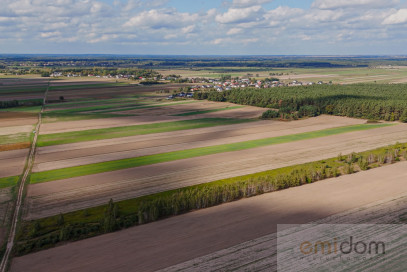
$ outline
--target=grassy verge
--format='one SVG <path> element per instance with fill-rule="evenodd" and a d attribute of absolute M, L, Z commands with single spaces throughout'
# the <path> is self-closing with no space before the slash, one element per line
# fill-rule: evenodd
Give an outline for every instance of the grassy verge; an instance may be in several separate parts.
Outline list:
<path fill-rule="evenodd" d="M 197 111 L 189 112 L 173 115 L 174 116 L 186 116 L 202 114 L 214 112 L 229 110 L 236 109 L 244 107 L 245 106 L 230 106 L 230 107 L 215 109 L 207 110 Z"/>
<path fill-rule="evenodd" d="M 202 119 L 186 120 L 181 121 L 163 122 L 150 124 L 129 126 L 88 130 L 82 131 L 69 132 L 41 135 L 39 135 L 38 142 L 38 146 L 46 146 L 71 143 L 86 141 L 107 139 L 130 136 L 147 134 L 173 131 L 191 129 L 233 124 L 244 123 L 252 120 L 238 119 L 214 118 L 206 118 Z"/>
<path fill-rule="evenodd" d="M 398 144 L 364 152 L 350 154 L 346 156 L 338 155 L 339 157 L 299 165 L 286 167 L 244 176 L 225 179 L 212 182 L 159 193 L 114 203 L 110 200 L 107 205 L 100 206 L 36 220 L 23 222 L 17 234 L 17 244 L 16 253 L 20 255 L 51 247 L 61 242 L 82 239 L 121 229 L 154 221 L 193 210 L 210 207 L 248 197 L 314 182 L 324 179 L 371 169 L 396 162 L 407 158 L 407 144 Z"/>
<path fill-rule="evenodd" d="M 41 172 L 31 174 L 30 184 L 32 184 L 87 175 L 100 173 L 141 166 L 178 160 L 226 152 L 237 151 L 270 145 L 302 140 L 323 137 L 331 135 L 364 130 L 387 126 L 389 124 L 364 125 L 358 125 L 334 128 L 297 134 L 248 141 L 221 145 L 204 147 L 163 153 L 132 158 L 84 165 Z"/>
<path fill-rule="evenodd" d="M 4 188 L 14 186 L 17 184 L 19 177 L 20 176 L 11 176 L 13 177 L 8 177 L 0 178 L 0 188 Z"/>

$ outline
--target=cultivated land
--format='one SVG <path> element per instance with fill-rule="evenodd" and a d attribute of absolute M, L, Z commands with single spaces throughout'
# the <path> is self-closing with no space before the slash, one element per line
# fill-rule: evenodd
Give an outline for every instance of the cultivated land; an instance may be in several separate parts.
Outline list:
<path fill-rule="evenodd" d="M 277 224 L 293 224 L 306 223 L 322 219 L 321 223 L 374 223 L 393 222 L 404 218 L 407 192 L 406 179 L 406 161 L 395 164 L 351 175 L 326 180 L 311 184 L 238 201 L 206 209 L 148 224 L 66 245 L 13 259 L 12 271 L 43 271 L 51 269 L 53 271 L 87 271 L 91 270 L 106 271 L 155 271 L 212 253 L 214 257 L 204 257 L 174 267 L 190 271 L 194 271 L 191 267 L 196 264 L 196 271 L 214 271 L 218 268 L 231 269 L 242 266 L 268 270 L 274 259 L 266 260 L 270 256 L 268 251 L 253 255 L 247 253 L 244 258 L 236 258 L 242 255 L 242 250 L 249 248 L 264 249 L 266 242 L 272 247 Z M 219 257 L 226 262 L 216 262 Z M 266 257 L 258 259 L 264 253 Z M 168 271 L 176 271 L 173 267 Z"/>
<path fill-rule="evenodd" d="M 4 78 L 0 79 L 0 102 L 2 107 L 8 103 L 15 103 L 12 101 L 21 99 L 20 103 L 26 105 L 26 107 L 5 108 L 0 108 L 0 245 L 3 247 L 11 220 L 14 207 L 14 202 L 13 197 L 15 194 L 13 188 L 17 183 L 23 171 L 28 153 L 34 127 L 38 120 L 38 101 L 43 95 L 46 89 L 47 84 L 47 80 L 41 79 L 31 80 Z"/>
<path fill-rule="evenodd" d="M 140 86 L 124 83 L 83 80 L 79 81 L 52 81 L 39 135 L 39 144 L 22 214 L 22 226 L 19 237 L 37 239 L 42 244 L 41 236 L 48 227 L 26 221 L 65 213 L 84 209 L 104 205 L 112 198 L 115 202 L 203 183 L 335 157 L 340 153 L 345 154 L 369 150 L 398 142 L 407 142 L 407 124 L 395 123 L 365 124 L 366 120 L 324 115 L 291 122 L 257 119 L 267 109 L 222 102 L 198 101 L 190 99 L 166 100 L 167 95 L 186 84 L 175 84 Z M 407 192 L 403 183 L 405 162 L 345 177 L 324 181 L 318 186 L 307 185 L 290 195 L 292 189 L 263 196 L 215 207 L 213 211 L 224 211 L 218 214 L 209 209 L 112 234 L 106 235 L 16 259 L 12 269 L 67 270 L 146 270 L 163 268 L 272 233 L 276 222 L 295 220 L 308 222 Z M 0 154 L 0 181 L 2 202 L 0 209 L 6 219 L 13 185 L 18 181 L 28 151 L 22 144 L 29 143 L 40 105 L 0 109 L 0 139 L 8 146 Z M 30 85 L 25 81 L 13 89 L 0 90 L 0 97 L 10 100 L 32 95 L 42 96 L 48 81 L 39 80 Z M 301 77 L 311 79 L 315 76 L 330 78 L 337 72 L 342 78 L 356 71 L 359 76 L 377 78 L 380 74 L 364 75 L 356 69 L 332 70 L 325 74 L 322 69 L 309 69 Z M 123 263 L 121 267 L 103 266 L 111 257 Z M 135 236 L 138 243 L 123 245 L 124 236 Z M 78 245 L 89 252 L 82 255 L 69 254 Z M 60 256 L 41 261 L 48 252 L 60 252 Z M 110 243 L 109 248 L 93 248 L 104 243 Z M 390 186 L 379 181 L 380 177 L 392 182 Z M 31 246 L 23 241 L 19 245 L 26 248 Z M 155 243 L 147 235 L 159 237 Z M 114 253 L 106 257 L 104 249 Z M 131 252 L 135 260 L 126 260 Z M 320 195 L 322 199 L 315 201 L 311 198 Z M 118 246 L 129 251 L 122 254 Z M 72 263 L 64 266 L 63 258 Z M 159 235 L 155 231 L 162 228 L 164 232 Z M 176 246 L 176 239 L 185 241 Z M 214 223 L 223 216 L 226 220 Z M 152 246 L 165 244 L 161 249 Z M 195 247 L 203 239 L 202 247 Z M 42 248 L 35 244 L 31 249 Z M 235 207 L 226 211 L 223 207 Z M 154 262 L 153 254 L 159 255 Z M 33 225 L 33 230 L 24 228 Z M 91 263 L 84 261 L 85 255 Z M 182 232 L 187 239 L 181 239 Z M 61 260 L 61 266 L 54 263 Z M 77 258 L 77 263 L 70 261 Z"/>
<path fill-rule="evenodd" d="M 172 132 L 156 133 L 152 135 L 141 135 L 96 141 L 89 141 L 77 143 L 44 147 L 39 148 L 35 166 L 33 171 L 37 172 L 100 162 L 162 153 L 179 150 L 241 142 L 260 139 L 300 133 L 350 125 L 363 124 L 364 120 L 327 116 L 319 116 L 321 117 L 307 119 L 302 121 L 290 123 L 275 121 L 262 121 L 231 125 L 192 129 Z"/>
<path fill-rule="evenodd" d="M 165 75 L 177 74 L 185 78 L 197 77 L 218 78 L 227 75 L 234 77 L 246 77 L 264 78 L 273 77 L 278 78 L 284 82 L 289 82 L 295 80 L 306 82 L 316 82 L 320 81 L 327 82 L 331 81 L 336 84 L 370 83 L 404 83 L 407 75 L 407 66 L 371 66 L 373 67 L 351 68 L 274 68 L 270 69 L 264 68 L 260 69 L 252 68 L 242 68 L 240 72 L 234 67 L 211 67 L 192 70 L 188 69 L 159 70 L 159 72 Z M 227 72 L 231 70 L 234 72 Z"/>
<path fill-rule="evenodd" d="M 282 167 L 334 157 L 340 153 L 346 154 L 348 153 L 368 150 L 394 143 L 407 141 L 407 125 L 400 124 L 392 126 L 369 130 L 351 132 L 344 134 L 266 146 L 239 151 L 229 152 L 193 158 L 142 166 L 110 172 L 29 185 L 25 219 L 39 218 L 57 214 L 62 211 L 66 212 L 104 204 L 112 197 L 116 201 L 206 182 L 234 176 L 238 176 Z"/>

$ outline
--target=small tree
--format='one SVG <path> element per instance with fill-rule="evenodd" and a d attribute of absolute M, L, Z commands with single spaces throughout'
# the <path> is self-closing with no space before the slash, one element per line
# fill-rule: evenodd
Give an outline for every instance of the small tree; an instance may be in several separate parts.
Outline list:
<path fill-rule="evenodd" d="M 64 217 L 62 213 L 60 213 L 57 219 L 57 223 L 59 226 L 63 226 L 65 222 L 64 221 Z"/>
<path fill-rule="evenodd" d="M 407 110 L 404 110 L 401 116 L 400 117 L 400 121 L 404 123 L 407 123 Z"/>

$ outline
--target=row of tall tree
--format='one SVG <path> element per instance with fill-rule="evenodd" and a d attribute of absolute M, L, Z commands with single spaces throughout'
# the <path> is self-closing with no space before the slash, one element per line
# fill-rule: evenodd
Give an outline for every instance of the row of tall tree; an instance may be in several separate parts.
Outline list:
<path fill-rule="evenodd" d="M 377 120 L 384 120 L 391 121 L 400 120 L 407 123 L 407 84 L 353 84 L 349 85 L 318 85 L 274 88 L 263 89 L 245 88 L 239 88 L 221 92 L 214 91 L 200 92 L 195 94 L 195 98 L 200 99 L 206 99 L 214 101 L 226 101 L 239 104 L 248 105 L 278 109 L 283 113 L 289 114 L 297 112 L 301 115 L 314 116 L 321 114 L 328 114 Z"/>

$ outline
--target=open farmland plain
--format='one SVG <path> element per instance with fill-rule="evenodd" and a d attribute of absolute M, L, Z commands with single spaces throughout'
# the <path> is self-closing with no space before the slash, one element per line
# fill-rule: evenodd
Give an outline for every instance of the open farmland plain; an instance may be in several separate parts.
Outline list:
<path fill-rule="evenodd" d="M 143 205 L 165 201 L 155 196 L 170 196 L 187 188 L 196 188 L 248 176 L 300 165 L 311 170 L 314 162 L 328 165 L 323 168 L 330 175 L 310 172 L 312 180 L 305 178 L 300 184 L 310 183 L 324 178 L 366 170 L 401 160 L 394 168 L 383 167 L 369 175 L 385 175 L 392 171 L 398 174 L 405 165 L 406 146 L 398 146 L 378 151 L 373 160 L 365 161 L 366 154 L 354 156 L 351 152 L 367 152 L 384 146 L 407 142 L 407 124 L 382 121 L 370 124 L 363 119 L 326 115 L 289 122 L 278 120 L 259 120 L 265 108 L 222 102 L 188 99 L 166 99 L 168 95 L 185 84 L 165 84 L 142 86 L 125 83 L 94 81 L 50 81 L 42 126 L 39 131 L 35 159 L 29 178 L 17 236 L 16 256 L 53 246 L 61 242 L 85 238 L 196 209 L 215 205 L 200 204 L 165 215 L 153 209 L 143 211 Z M 1 110 L 8 125 L 0 127 L 1 153 L 0 180 L 11 197 L 12 185 L 17 183 L 24 166 L 36 118 L 40 105 L 25 105 Z M 172 261 L 162 262 L 156 266 L 151 265 L 153 250 L 137 255 L 139 271 L 162 268 L 270 234 L 264 230 L 227 242 L 221 241 L 212 247 L 213 237 L 208 237 L 208 244 L 182 257 L 178 254 Z M 313 217 L 304 212 L 301 222 L 314 220 L 389 197 L 398 190 L 391 186 L 389 191 L 381 190 L 381 185 L 363 201 L 350 202 L 340 208 L 318 210 L 313 206 L 324 205 L 327 201 L 307 207 L 319 216 Z M 13 270 L 27 268 L 32 260 L 45 256 L 34 254 L 16 259 Z M 332 179 L 319 193 L 324 194 L 334 183 L 338 192 L 335 200 L 336 204 L 349 187 L 336 187 L 336 180 Z M 79 242 L 83 248 L 94 247 L 93 240 Z M 354 192 L 353 197 L 366 188 L 367 184 L 363 183 Z M 118 237 L 119 244 L 123 231 L 103 237 Z M 175 250 L 171 241 L 166 238 L 170 244 L 162 250 Z M 233 229 L 240 234 L 249 224 Z M 396 177 L 394 184 L 401 186 L 403 178 Z M 272 191 L 290 187 L 285 185 L 268 190 Z M 267 218 L 267 223 L 274 222 L 279 218 Z M 122 217 L 124 223 L 111 224 Z M 124 270 L 134 263 L 124 262 Z M 166 236 L 176 232 L 170 227 Z M 19 118 L 20 114 L 30 116 L 26 119 Z M 150 225 L 136 227 L 148 230 Z M 290 201 L 294 202 L 294 196 L 286 196 Z M 253 220 L 254 225 L 266 222 Z M 68 270 L 82 268 L 66 266 Z M 118 268 L 106 266 L 106 271 Z M 89 241 L 89 247 L 82 245 Z M 7 100 L 11 97 L 8 89 Z M 303 199 L 309 199 L 310 193 Z"/>
<path fill-rule="evenodd" d="M 0 81 L 0 102 L 2 106 L 0 109 L 0 245 L 3 246 L 5 241 L 13 210 L 13 199 L 15 195 L 14 190 L 15 186 L 18 182 L 25 166 L 32 139 L 32 133 L 38 120 L 39 103 L 45 92 L 48 82 L 42 79 L 32 79 L 28 80 L 24 79 L 2 78 Z M 18 104 L 24 107 L 19 107 L 3 108 L 7 105 L 16 105 Z"/>
<path fill-rule="evenodd" d="M 77 242 L 14 259 L 11 271 L 44 271 L 48 269 L 55 271 L 155 271 L 159 269 L 166 271 L 231 271 L 235 270 L 254 271 L 273 271 L 276 259 L 275 250 L 277 224 L 328 223 L 332 224 L 385 223 L 401 223 L 405 220 L 407 188 L 406 183 L 406 161 L 396 164 L 352 175 L 330 179 L 307 185 L 230 203 L 206 209 L 113 233 Z"/>

